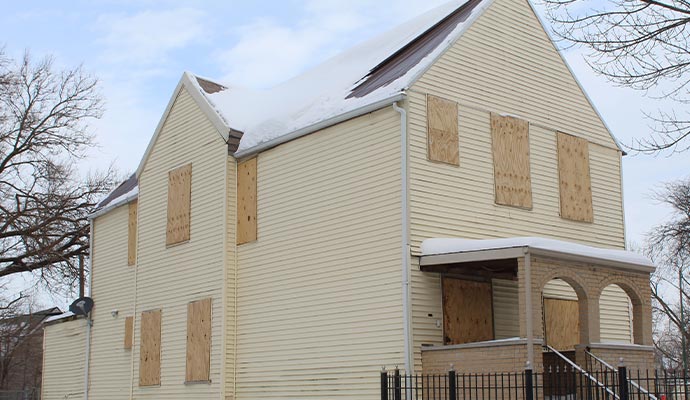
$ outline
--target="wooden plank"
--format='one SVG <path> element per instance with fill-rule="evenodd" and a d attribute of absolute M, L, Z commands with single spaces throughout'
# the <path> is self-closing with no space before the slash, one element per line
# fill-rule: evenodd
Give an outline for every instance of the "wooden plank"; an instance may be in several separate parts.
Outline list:
<path fill-rule="evenodd" d="M 140 348 L 139 386 L 151 386 L 160 385 L 161 345 L 160 347 L 161 333 L 161 310 L 154 310 L 141 313 L 141 326 L 140 335 L 141 339 Z"/>
<path fill-rule="evenodd" d="M 257 240 L 257 158 L 254 158 L 238 164 L 237 195 L 238 200 L 237 211 L 237 244 L 243 244 Z"/>
<path fill-rule="evenodd" d="M 171 245 L 190 240 L 191 189 L 192 169 L 192 164 L 190 163 L 169 172 L 168 189 L 167 221 L 166 244 Z"/>
<path fill-rule="evenodd" d="M 470 281 L 444 277 L 442 281 L 444 322 L 444 344 L 458 344 L 476 342 L 494 339 L 492 303 L 492 291 L 491 284 L 487 282 Z"/>
<path fill-rule="evenodd" d="M 558 148 L 558 164 L 560 187 L 560 201 L 561 217 L 576 221 L 593 222 L 593 213 L 591 183 L 589 161 L 588 140 L 559 132 L 557 136 Z"/>
<path fill-rule="evenodd" d="M 547 344 L 560 351 L 574 350 L 575 346 L 580 343 L 579 326 L 579 306 L 577 301 L 545 298 L 543 301 L 544 307 L 544 320 L 546 340 Z"/>
<path fill-rule="evenodd" d="M 454 165 L 459 165 L 459 146 L 458 123 L 458 103 L 435 96 L 427 95 L 427 122 L 428 156 L 429 160 L 442 162 Z"/>
<path fill-rule="evenodd" d="M 128 266 L 135 265 L 136 261 L 137 239 L 137 222 L 138 202 L 134 201 L 129 204 L 128 229 Z"/>
<path fill-rule="evenodd" d="M 491 124 L 495 190 L 495 200 L 497 204 L 506 205 L 530 209 L 532 208 L 531 174 L 530 163 L 529 122 L 517 118 L 491 113 Z"/>
<path fill-rule="evenodd" d="M 134 318 L 131 316 L 125 318 L 125 324 L 124 329 L 125 327 L 124 340 L 124 349 L 132 349 L 133 343 L 133 328 Z"/>
<path fill-rule="evenodd" d="M 186 366 L 186 382 L 206 382 L 210 381 L 210 363 L 211 341 L 211 329 L 212 303 L 210 298 L 194 302 L 188 304 L 187 329 Z"/>

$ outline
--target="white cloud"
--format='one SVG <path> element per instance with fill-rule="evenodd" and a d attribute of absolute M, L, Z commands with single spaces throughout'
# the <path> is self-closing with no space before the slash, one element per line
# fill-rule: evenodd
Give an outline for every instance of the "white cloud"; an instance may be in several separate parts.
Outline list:
<path fill-rule="evenodd" d="M 222 80 L 243 86 L 256 87 L 269 87 L 293 77 L 305 69 L 353 45 L 444 2 L 444 0 L 431 0 L 422 4 L 417 1 L 407 0 L 389 4 L 371 0 L 355 0 L 344 2 L 337 0 L 306 0 L 302 9 L 303 14 L 297 21 L 290 24 L 268 19 L 257 19 L 236 29 L 234 33 L 237 37 L 235 45 L 229 49 L 218 51 L 215 56 L 224 74 Z"/>
<path fill-rule="evenodd" d="M 98 41 L 105 46 L 101 57 L 109 63 L 128 63 L 144 65 L 165 62 L 169 52 L 202 40 L 206 31 L 204 25 L 205 13 L 199 10 L 187 8 L 174 9 L 176 10 L 145 11 L 130 15 L 124 14 L 109 14 L 98 16 L 95 30 L 100 31 L 104 34 Z"/>

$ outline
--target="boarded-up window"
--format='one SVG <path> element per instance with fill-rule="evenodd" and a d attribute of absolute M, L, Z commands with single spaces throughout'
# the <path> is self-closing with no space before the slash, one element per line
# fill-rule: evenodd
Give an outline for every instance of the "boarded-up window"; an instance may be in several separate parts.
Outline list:
<path fill-rule="evenodd" d="M 152 386 L 160 384 L 161 345 L 160 347 L 161 337 L 161 310 L 151 311 L 143 312 L 141 316 L 140 349 L 139 382 L 139 386 Z"/>
<path fill-rule="evenodd" d="M 186 382 L 210 381 L 211 326 L 212 304 L 210 299 L 199 300 L 188 304 L 187 329 L 186 366 Z"/>
<path fill-rule="evenodd" d="M 130 266 L 136 264 L 137 237 L 137 215 L 138 205 L 137 200 L 133 202 L 129 203 L 128 230 L 128 265 Z"/>
<path fill-rule="evenodd" d="M 512 117 L 491 113 L 491 126 L 495 189 L 495 200 L 497 204 L 532 209 L 532 198 L 530 168 L 529 127 L 528 121 Z"/>
<path fill-rule="evenodd" d="M 556 349 L 564 351 L 573 350 L 578 343 L 580 338 L 579 331 L 579 306 L 577 301 L 545 298 L 543 303 L 544 305 L 544 320 L 546 340 L 547 344 Z"/>
<path fill-rule="evenodd" d="M 257 240 L 257 159 L 254 158 L 238 164 L 238 176 L 237 189 L 238 193 L 237 218 L 237 244 L 241 244 L 251 242 Z"/>
<path fill-rule="evenodd" d="M 190 240 L 191 189 L 192 167 L 190 163 L 169 172 L 168 181 L 167 227 L 166 238 L 166 245 L 172 245 Z"/>
<path fill-rule="evenodd" d="M 492 304 L 492 291 L 490 283 L 464 280 L 444 277 L 442 281 L 444 322 L 444 344 L 458 344 L 483 341 L 494 340 Z"/>
<path fill-rule="evenodd" d="M 593 222 L 593 214 L 591 184 L 589 162 L 588 144 L 587 140 L 559 132 L 557 136 L 558 148 L 558 168 L 559 172 L 561 217 L 576 221 Z"/>
<path fill-rule="evenodd" d="M 131 349 L 133 345 L 133 328 L 134 318 L 130 316 L 125 318 L 125 322 L 124 345 L 124 349 Z"/>
<path fill-rule="evenodd" d="M 459 165 L 459 148 L 458 125 L 458 107 L 456 102 L 451 101 L 434 96 L 428 94 L 427 99 L 427 122 L 428 156 L 429 160 L 442 162 L 454 165 Z"/>

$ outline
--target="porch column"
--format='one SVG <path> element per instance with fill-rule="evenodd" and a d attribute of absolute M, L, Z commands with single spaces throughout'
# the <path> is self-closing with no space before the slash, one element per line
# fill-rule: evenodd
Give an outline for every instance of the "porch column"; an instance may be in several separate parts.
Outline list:
<path fill-rule="evenodd" d="M 578 294 L 580 330 L 580 344 L 600 343 L 600 323 L 599 298 L 588 297 L 583 299 Z"/>

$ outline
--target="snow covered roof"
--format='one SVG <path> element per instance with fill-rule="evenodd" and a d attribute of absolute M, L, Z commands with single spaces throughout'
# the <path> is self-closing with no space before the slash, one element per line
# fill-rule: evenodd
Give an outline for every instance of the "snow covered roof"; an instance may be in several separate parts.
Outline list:
<path fill-rule="evenodd" d="M 76 316 L 75 315 L 75 314 L 70 311 L 57 315 L 55 315 L 45 319 L 45 323 L 48 323 L 65 319 L 69 319 Z"/>
<path fill-rule="evenodd" d="M 556 255 L 573 256 L 587 260 L 597 260 L 603 262 L 620 264 L 641 267 L 645 269 L 654 270 L 654 264 L 645 256 L 631 251 L 601 248 L 558 240 L 538 237 L 511 237 L 513 238 L 473 240 L 456 238 L 436 238 L 424 240 L 421 246 L 422 257 L 429 256 L 470 253 L 495 250 L 514 249 L 522 249 L 527 248 L 531 251 L 541 251 Z"/>
<path fill-rule="evenodd" d="M 255 90 L 233 85 L 217 83 L 205 78 L 198 78 L 193 81 L 208 103 L 219 115 L 229 130 L 242 133 L 237 152 L 246 154 L 263 144 L 283 138 L 292 133 L 362 108 L 388 100 L 392 103 L 397 97 L 414 83 L 469 27 L 490 4 L 493 0 L 453 0 L 397 27 L 390 31 L 363 43 L 284 83 L 267 90 Z"/>
<path fill-rule="evenodd" d="M 128 179 L 123 182 L 114 189 L 98 203 L 95 210 L 90 217 L 94 218 L 120 205 L 125 204 L 137 198 L 138 196 L 138 179 L 136 174 L 132 174 Z"/>

